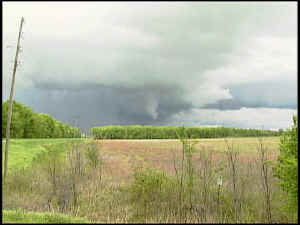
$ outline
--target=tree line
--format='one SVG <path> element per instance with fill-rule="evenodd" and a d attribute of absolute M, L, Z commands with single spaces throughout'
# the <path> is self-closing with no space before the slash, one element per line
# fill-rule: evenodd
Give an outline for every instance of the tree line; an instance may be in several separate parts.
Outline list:
<path fill-rule="evenodd" d="M 112 125 L 108 126 L 103 126 L 95 127 L 91 128 L 91 132 L 92 136 L 96 139 L 176 139 L 180 137 L 184 137 L 192 139 L 199 138 L 212 138 L 235 137 L 246 137 L 269 136 L 278 136 L 282 133 L 278 131 L 265 130 L 253 129 L 247 129 L 227 127 L 190 127 L 168 126 L 145 126 L 139 125 L 123 126 Z"/>
<path fill-rule="evenodd" d="M 80 129 L 63 123 L 57 120 L 48 114 L 42 113 L 38 113 L 34 112 L 31 108 L 19 102 L 13 101 L 13 107 L 10 136 L 13 138 L 65 138 L 80 137 L 81 135 Z M 6 132 L 8 105 L 8 101 L 2 102 L 2 138 L 6 138 Z"/>

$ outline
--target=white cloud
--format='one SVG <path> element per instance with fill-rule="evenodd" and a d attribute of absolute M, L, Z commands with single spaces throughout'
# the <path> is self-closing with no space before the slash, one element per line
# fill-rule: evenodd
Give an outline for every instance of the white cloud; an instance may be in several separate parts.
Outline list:
<path fill-rule="evenodd" d="M 291 127 L 293 123 L 292 118 L 293 114 L 297 114 L 297 110 L 282 109 L 272 108 L 242 108 L 239 110 L 228 110 L 224 111 L 209 109 L 193 109 L 189 111 L 177 113 L 171 120 L 175 123 L 179 121 L 187 126 L 195 126 L 208 125 L 226 125 L 231 124 L 238 127 L 251 128 L 259 128 L 272 129 L 287 128 Z"/>
<path fill-rule="evenodd" d="M 217 83 L 222 86 L 227 85 L 239 84 L 258 81 L 290 80 L 297 81 L 297 37 L 284 37 L 282 38 L 272 37 L 266 38 L 254 38 L 246 41 L 244 46 L 239 49 L 237 54 L 230 56 L 232 60 L 230 64 L 218 68 L 214 70 L 205 71 L 205 76 L 207 80 Z"/>

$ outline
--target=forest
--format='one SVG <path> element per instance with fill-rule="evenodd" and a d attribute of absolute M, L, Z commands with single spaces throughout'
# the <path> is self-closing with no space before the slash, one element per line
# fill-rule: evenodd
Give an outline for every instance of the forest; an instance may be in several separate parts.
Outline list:
<path fill-rule="evenodd" d="M 103 126 L 95 127 L 91 128 L 91 132 L 92 136 L 96 139 L 176 139 L 183 136 L 190 139 L 207 138 L 213 138 L 236 137 L 247 137 L 270 136 L 278 136 L 283 132 L 281 131 L 262 130 L 256 129 L 246 129 L 227 127 L 196 127 L 162 126 L 151 126 L 133 125 L 131 126 Z"/>
<path fill-rule="evenodd" d="M 65 138 L 80 137 L 81 133 L 79 128 L 73 127 L 55 119 L 55 118 L 48 114 L 42 113 L 37 113 L 33 111 L 30 107 L 23 104 L 19 102 L 13 101 L 13 112 L 12 116 L 10 136 L 13 138 Z M 5 138 L 6 133 L 6 129 L 8 106 L 8 101 L 2 102 L 2 138 Z"/>

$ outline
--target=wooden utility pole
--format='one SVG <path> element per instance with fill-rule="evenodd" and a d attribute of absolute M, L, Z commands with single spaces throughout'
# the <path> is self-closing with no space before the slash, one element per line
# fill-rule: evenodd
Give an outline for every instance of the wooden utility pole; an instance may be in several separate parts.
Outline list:
<path fill-rule="evenodd" d="M 13 95 L 15 80 L 15 76 L 18 63 L 18 58 L 20 47 L 20 39 L 22 30 L 23 22 L 24 24 L 24 19 L 22 16 L 18 37 L 17 46 L 14 64 L 12 80 L 10 94 L 8 108 L 8 113 L 6 131 L 6 137 L 5 150 L 4 169 L 4 176 L 3 178 L 4 184 L 6 179 L 8 167 L 8 150 L 10 134 L 10 128 L 12 115 L 13 99 Z"/>

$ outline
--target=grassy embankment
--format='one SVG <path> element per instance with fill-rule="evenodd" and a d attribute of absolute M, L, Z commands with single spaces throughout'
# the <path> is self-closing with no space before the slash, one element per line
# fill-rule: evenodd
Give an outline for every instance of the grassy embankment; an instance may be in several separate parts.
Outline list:
<path fill-rule="evenodd" d="M 30 165 L 34 157 L 35 156 L 40 153 L 44 151 L 47 151 L 45 147 L 51 145 L 61 143 L 67 143 L 73 141 L 79 141 L 84 139 L 76 138 L 71 138 L 73 139 L 67 138 L 49 138 L 47 139 L 11 139 L 9 145 L 9 155 L 8 170 L 25 168 Z M 6 141 L 5 139 L 2 139 L 2 166 L 4 166 L 5 145 Z"/>
<path fill-rule="evenodd" d="M 47 146 L 59 144 L 64 144 L 68 143 L 73 142 L 83 141 L 83 139 L 77 138 L 73 139 L 65 138 L 49 139 L 11 139 L 10 142 L 9 155 L 9 159 L 8 166 L 9 172 L 14 171 L 20 169 L 24 169 L 31 165 L 32 161 L 37 155 L 47 151 Z M 19 209 L 15 210 L 2 210 L 2 222 L 5 223 L 88 223 L 89 221 L 83 218 L 71 217 L 71 216 L 58 213 L 40 212 L 26 212 Z M 2 147 L 3 159 L 4 161 L 5 147 L 6 139 L 2 139 Z M 62 148 L 62 155 L 67 150 L 66 146 Z M 4 166 L 4 163 L 1 164 Z"/>

